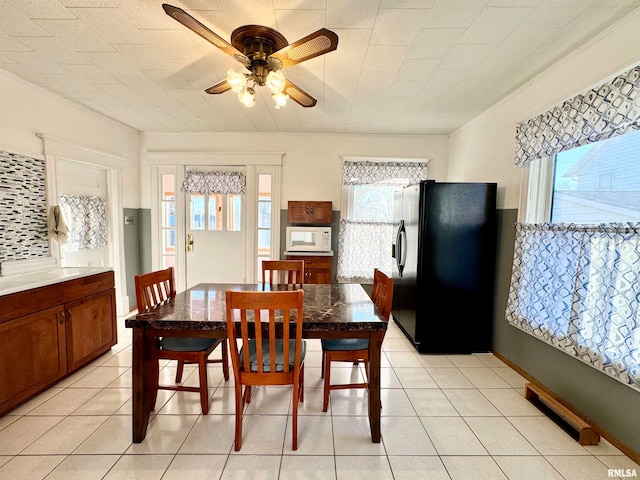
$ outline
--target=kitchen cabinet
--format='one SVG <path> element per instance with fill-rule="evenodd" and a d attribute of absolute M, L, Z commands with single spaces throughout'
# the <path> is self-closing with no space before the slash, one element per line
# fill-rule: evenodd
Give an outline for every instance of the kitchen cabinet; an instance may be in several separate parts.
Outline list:
<path fill-rule="evenodd" d="M 292 255 L 286 254 L 286 260 L 303 260 L 305 272 L 304 277 L 304 284 L 327 284 L 331 283 L 331 264 L 332 256 Z"/>
<path fill-rule="evenodd" d="M 293 224 L 331 224 L 332 220 L 332 201 L 288 201 L 288 223 Z"/>
<path fill-rule="evenodd" d="M 107 351 L 117 343 L 114 278 L 112 270 L 1 296 L 0 297 L 0 360 L 0 415 L 29 399 Z"/>

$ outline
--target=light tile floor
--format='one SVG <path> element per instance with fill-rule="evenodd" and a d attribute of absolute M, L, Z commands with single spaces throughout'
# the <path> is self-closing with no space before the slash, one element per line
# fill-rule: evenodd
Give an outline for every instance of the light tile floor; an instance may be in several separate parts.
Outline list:
<path fill-rule="evenodd" d="M 364 390 L 332 391 L 329 412 L 322 413 L 321 353 L 319 341 L 309 341 L 305 380 L 305 401 L 299 412 L 299 450 L 291 451 L 290 389 L 282 387 L 258 388 L 247 408 L 243 425 L 243 446 L 240 452 L 233 451 L 234 423 L 233 379 L 224 383 L 219 365 L 209 366 L 211 401 L 210 415 L 201 416 L 198 394 L 160 391 L 156 411 L 150 421 L 145 442 L 131 444 L 131 333 L 119 318 L 119 343 L 107 354 L 0 419 L 0 480 L 50 480 L 137 479 L 141 480 L 260 479 L 323 479 L 536 480 L 600 480 L 608 478 L 608 469 L 631 469 L 640 476 L 640 467 L 603 439 L 598 446 L 582 447 L 523 398 L 524 379 L 492 355 L 420 355 L 411 347 L 395 324 L 391 323 L 383 344 L 382 387 L 382 443 L 373 445 L 370 439 Z M 363 374 L 362 368 L 344 364 L 331 370 L 334 380 L 354 380 Z M 163 381 L 173 381 L 174 370 L 170 364 L 162 368 Z M 194 367 L 185 373 L 185 383 L 197 384 Z"/>

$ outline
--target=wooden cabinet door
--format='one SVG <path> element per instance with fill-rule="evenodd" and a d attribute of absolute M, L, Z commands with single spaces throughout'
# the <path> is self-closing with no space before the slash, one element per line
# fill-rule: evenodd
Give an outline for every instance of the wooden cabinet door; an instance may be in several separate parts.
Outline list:
<path fill-rule="evenodd" d="M 288 204 L 288 223 L 308 223 L 308 206 L 306 202 L 294 202 L 290 201 Z"/>
<path fill-rule="evenodd" d="M 330 224 L 332 220 L 332 202 L 312 202 L 312 205 L 310 205 L 309 223 L 318 224 Z"/>
<path fill-rule="evenodd" d="M 309 272 L 305 271 L 305 275 L 307 278 L 305 283 L 312 284 L 327 284 L 331 283 L 331 274 L 330 269 L 310 269 Z"/>
<path fill-rule="evenodd" d="M 117 342 L 115 307 L 115 291 L 111 289 L 82 298 L 65 304 L 67 343 L 68 368 L 70 372 L 85 364 L 89 361 L 105 352 Z"/>
<path fill-rule="evenodd" d="M 49 386 L 67 373 L 65 338 L 65 331 L 62 304 L 42 311 L 0 323 L 0 354 L 0 415 Z"/>

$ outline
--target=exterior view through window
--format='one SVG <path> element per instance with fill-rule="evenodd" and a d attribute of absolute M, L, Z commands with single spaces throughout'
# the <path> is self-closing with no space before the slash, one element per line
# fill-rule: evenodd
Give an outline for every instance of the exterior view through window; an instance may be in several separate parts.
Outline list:
<path fill-rule="evenodd" d="M 568 223 L 591 224 L 610 222 L 635 222 L 640 220 L 640 131 L 633 132 L 579 147 L 556 155 L 554 166 L 553 195 L 551 209 L 551 223 Z"/>

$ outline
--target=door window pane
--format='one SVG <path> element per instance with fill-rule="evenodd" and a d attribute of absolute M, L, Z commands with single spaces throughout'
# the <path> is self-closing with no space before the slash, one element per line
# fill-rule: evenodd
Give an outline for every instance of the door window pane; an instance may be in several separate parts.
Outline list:
<path fill-rule="evenodd" d="M 259 201 L 258 204 L 258 228 L 271 228 L 271 202 Z"/>
<path fill-rule="evenodd" d="M 227 231 L 241 231 L 241 222 L 242 218 L 241 213 L 242 201 L 242 197 L 239 195 L 227 195 L 227 209 Z"/>
<path fill-rule="evenodd" d="M 269 255 L 270 251 L 271 239 L 271 234 L 270 230 L 258 230 L 258 255 Z"/>
<path fill-rule="evenodd" d="M 223 230 L 222 207 L 222 195 L 218 194 L 209 196 L 209 223 L 208 230 Z"/>
<path fill-rule="evenodd" d="M 205 221 L 206 217 L 205 212 L 205 206 L 204 195 L 191 195 L 190 206 L 191 204 L 191 230 L 205 230 Z"/>
<path fill-rule="evenodd" d="M 164 268 L 171 266 L 175 266 L 176 244 L 176 221 L 175 209 L 176 205 L 175 198 L 175 175 L 171 174 L 162 174 L 160 177 L 160 187 L 161 191 L 160 195 L 161 213 L 160 225 L 161 231 L 161 262 Z"/>

